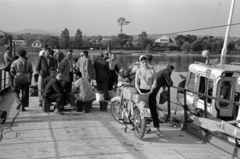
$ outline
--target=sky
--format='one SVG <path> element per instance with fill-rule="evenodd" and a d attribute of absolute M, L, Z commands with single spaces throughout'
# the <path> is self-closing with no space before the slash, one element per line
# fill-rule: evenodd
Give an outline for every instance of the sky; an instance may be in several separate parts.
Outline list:
<path fill-rule="evenodd" d="M 22 30 L 28 28 L 36 30 L 39 29 L 49 31 L 61 31 L 65 28 L 69 29 L 70 35 L 74 35 L 79 28 L 83 33 L 83 35 L 103 35 L 101 36 L 117 35 L 120 31 L 120 27 L 117 22 L 118 18 L 123 17 L 128 21 L 130 21 L 130 24 L 123 26 L 123 33 L 130 35 L 137 35 L 144 31 L 148 34 L 163 34 L 179 32 L 189 30 L 209 27 L 223 25 L 227 24 L 231 4 L 231 0 L 0 0 L 0 30 L 11 32 Z M 226 28 L 211 29 L 202 31 L 188 32 L 183 34 L 224 36 Z M 236 0 L 235 5 L 232 23 L 240 23 L 240 0 Z M 240 25 L 231 26 L 230 36 L 240 37 Z"/>

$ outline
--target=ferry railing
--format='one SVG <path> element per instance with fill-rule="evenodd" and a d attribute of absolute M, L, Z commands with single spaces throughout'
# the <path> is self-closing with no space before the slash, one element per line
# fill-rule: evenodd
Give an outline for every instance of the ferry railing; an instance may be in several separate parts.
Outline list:
<path fill-rule="evenodd" d="M 176 104 L 183 107 L 184 111 L 184 118 L 182 130 L 186 130 L 189 131 L 194 130 L 192 129 L 187 130 L 186 125 L 188 122 L 188 116 L 187 111 L 189 111 L 187 103 L 186 93 L 189 92 L 199 95 L 203 97 L 204 97 L 204 117 L 207 118 L 208 118 L 207 111 L 207 99 L 209 98 L 213 100 L 216 100 L 232 104 L 235 104 L 233 111 L 234 112 L 233 117 L 233 119 L 236 119 L 236 108 L 237 104 L 239 107 L 240 103 L 239 102 L 218 98 L 204 94 L 197 92 L 191 91 L 184 88 L 173 86 L 172 87 L 168 87 L 168 121 L 170 116 L 171 118 L 171 103 L 173 103 L 171 100 L 171 95 L 170 97 L 171 92 L 170 88 L 172 88 L 183 91 L 184 98 L 183 105 L 180 105 L 178 102 L 173 104 Z M 219 139 L 217 137 L 210 141 L 209 138 L 211 138 L 214 136 L 209 137 L 209 131 L 204 129 L 205 135 L 203 138 L 203 142 L 208 142 L 222 149 L 227 151 L 228 153 L 232 154 L 232 158 L 239 157 L 240 157 L 240 150 L 239 138 L 232 136 L 235 140 L 235 143 L 233 147 L 229 146 L 230 145 L 225 145 L 226 142 Z M 239 119 L 234 121 L 230 121 L 227 123 L 231 124 L 235 124 L 240 123 Z M 196 134 L 199 133 L 199 130 L 195 131 L 192 131 Z"/>
<path fill-rule="evenodd" d="M 3 68 L 1 69 L 0 70 L 0 93 L 7 89 L 8 87 L 9 89 L 9 75 L 7 71 L 6 72 Z"/>
<path fill-rule="evenodd" d="M 187 110 L 188 112 L 187 98 L 186 96 L 187 92 L 188 92 L 199 95 L 204 98 L 204 117 L 207 118 L 208 118 L 207 109 L 207 99 L 209 99 L 209 98 L 213 100 L 219 101 L 231 104 L 240 105 L 240 103 L 238 102 L 225 99 L 223 99 L 215 97 L 205 94 L 188 90 L 189 89 L 181 88 L 183 87 L 171 86 L 173 87 L 168 87 L 168 118 L 171 117 L 171 103 L 173 103 L 179 106 L 181 106 L 183 107 L 184 111 L 184 122 L 188 121 L 187 120 Z M 173 88 L 178 90 L 182 90 L 183 92 L 184 99 L 183 104 L 184 105 L 181 105 L 181 104 L 177 102 L 177 103 L 172 102 L 171 99 L 171 89 L 169 88 Z M 236 113 L 232 114 L 234 115 L 233 117 L 235 120 L 236 116 Z M 233 108 L 236 109 L 236 106 Z M 238 122 L 237 120 L 236 122 Z"/>

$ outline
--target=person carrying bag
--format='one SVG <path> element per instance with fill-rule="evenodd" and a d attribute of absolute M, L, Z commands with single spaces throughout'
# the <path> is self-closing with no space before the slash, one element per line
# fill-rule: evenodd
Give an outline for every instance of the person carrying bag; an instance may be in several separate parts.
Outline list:
<path fill-rule="evenodd" d="M 14 78 L 13 81 L 13 91 L 14 97 L 17 103 L 18 103 L 17 109 L 18 111 L 21 107 L 23 112 L 24 110 L 25 112 L 25 107 L 28 107 L 29 105 L 29 86 L 31 83 L 31 81 L 33 70 L 31 62 L 27 60 L 26 55 L 27 52 L 24 50 L 19 50 L 18 52 L 19 58 L 12 63 L 10 71 Z M 20 98 L 19 93 L 20 95 L 20 91 L 22 95 L 20 100 Z"/>
<path fill-rule="evenodd" d="M 31 84 L 29 75 L 27 71 L 27 70 L 26 66 L 27 68 L 27 60 L 24 61 L 26 62 L 21 61 L 24 63 L 24 70 L 25 71 L 16 73 L 16 77 L 15 75 L 13 82 L 14 86 L 18 86 L 26 84 L 30 84 L 30 82 Z"/>

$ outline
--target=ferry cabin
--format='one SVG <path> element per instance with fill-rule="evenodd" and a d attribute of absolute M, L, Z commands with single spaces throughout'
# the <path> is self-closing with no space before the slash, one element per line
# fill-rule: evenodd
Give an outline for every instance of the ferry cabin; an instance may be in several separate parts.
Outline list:
<path fill-rule="evenodd" d="M 240 86 L 240 66 L 234 65 L 210 65 L 197 62 L 190 65 L 186 81 L 185 88 L 192 91 L 208 95 L 214 97 L 234 101 L 239 102 Z M 207 98 L 206 103 L 207 101 L 207 112 L 209 117 L 218 118 L 225 121 L 234 120 L 240 120 L 240 113 L 238 113 L 239 110 L 237 105 L 233 103 L 228 103 L 221 101 Z M 197 108 L 204 109 L 204 101 L 205 97 L 203 95 L 199 95 L 191 92 L 187 92 L 186 96 L 187 100 L 187 105 L 191 107 L 192 109 Z"/>

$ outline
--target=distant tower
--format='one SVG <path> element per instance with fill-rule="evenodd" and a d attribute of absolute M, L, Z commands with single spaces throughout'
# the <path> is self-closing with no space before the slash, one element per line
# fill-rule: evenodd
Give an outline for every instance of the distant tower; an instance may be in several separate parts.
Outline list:
<path fill-rule="evenodd" d="M 120 30 L 122 34 L 123 29 L 122 31 L 122 27 L 125 25 L 127 25 L 131 22 L 129 21 L 125 21 L 127 20 L 123 17 L 120 17 L 117 21 L 118 25 L 120 25 L 121 29 Z"/>

